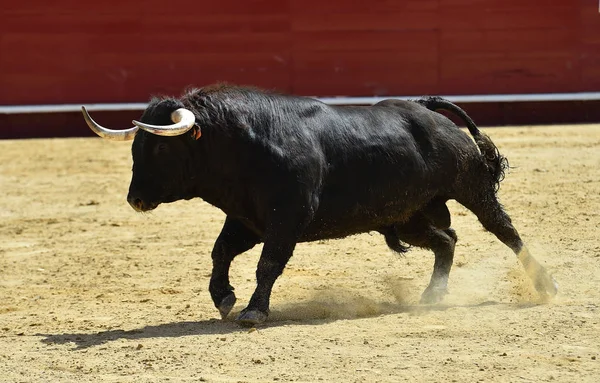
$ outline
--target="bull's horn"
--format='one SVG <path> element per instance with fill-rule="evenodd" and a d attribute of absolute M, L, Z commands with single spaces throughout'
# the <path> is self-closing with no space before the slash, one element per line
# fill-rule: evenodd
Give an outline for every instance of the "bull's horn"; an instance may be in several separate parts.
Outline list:
<path fill-rule="evenodd" d="M 138 130 L 138 127 L 133 127 L 129 129 L 123 130 L 113 130 L 105 128 L 100 125 L 93 120 L 88 113 L 85 107 L 82 105 L 82 112 L 85 120 L 87 124 L 90 128 L 93 131 L 99 136 L 106 139 L 117 141 L 124 141 L 133 140 L 135 135 Z"/>
<path fill-rule="evenodd" d="M 184 134 L 194 126 L 195 122 L 195 116 L 189 109 L 181 108 L 174 111 L 171 115 L 171 119 L 174 123 L 174 124 L 162 126 L 146 124 L 135 120 L 132 121 L 133 124 L 146 131 L 161 136 L 175 136 Z"/>

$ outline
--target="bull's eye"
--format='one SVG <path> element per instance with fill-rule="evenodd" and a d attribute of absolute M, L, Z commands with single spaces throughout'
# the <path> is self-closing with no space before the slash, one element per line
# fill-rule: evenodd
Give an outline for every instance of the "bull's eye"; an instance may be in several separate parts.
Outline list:
<path fill-rule="evenodd" d="M 164 154 L 168 153 L 169 149 L 168 145 L 166 143 L 162 143 L 162 142 L 156 145 L 154 149 L 154 154 L 157 155 Z"/>

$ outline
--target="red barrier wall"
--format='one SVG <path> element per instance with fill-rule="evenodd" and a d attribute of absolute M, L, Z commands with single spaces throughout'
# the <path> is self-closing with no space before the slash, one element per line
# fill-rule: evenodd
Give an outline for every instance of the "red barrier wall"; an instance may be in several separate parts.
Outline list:
<path fill-rule="evenodd" d="M 516 0 L 333 0 L 157 1 L 133 2 L 109 0 L 96 2 L 57 0 L 31 0 L 4 4 L 0 12 L 0 105 L 146 101 L 151 94 L 180 94 L 187 85 L 201 86 L 219 81 L 247 84 L 305 95 L 330 96 L 522 93 L 600 91 L 600 17 L 597 0 L 547 0 L 539 2 Z"/>
<path fill-rule="evenodd" d="M 99 2 L 31 0 L 4 4 L 0 26 L 0 103 L 5 105 L 86 102 L 112 102 L 145 101 L 151 93 L 178 93 L 188 85 L 200 86 L 217 81 L 251 84 L 306 95 L 376 95 L 514 93 L 600 91 L 600 16 L 596 0 L 550 0 L 539 2 L 516 0 L 416 0 L 394 1 L 323 0 L 161 1 L 130 2 L 109 0 Z"/>

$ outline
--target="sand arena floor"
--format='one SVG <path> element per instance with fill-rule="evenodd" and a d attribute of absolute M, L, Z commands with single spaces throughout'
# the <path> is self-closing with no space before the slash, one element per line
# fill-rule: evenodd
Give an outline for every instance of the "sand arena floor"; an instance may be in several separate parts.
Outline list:
<path fill-rule="evenodd" d="M 450 281 L 450 294 L 440 306 L 420 306 L 417 301 L 431 274 L 433 254 L 415 248 L 402 258 L 387 249 L 380 234 L 366 234 L 336 241 L 326 241 L 299 245 L 286 270 L 274 288 L 269 322 L 255 330 L 241 328 L 231 320 L 221 321 L 207 291 L 211 262 L 209 253 L 225 216 L 199 199 L 163 205 L 150 214 L 136 214 L 125 201 L 131 170 L 130 144 L 91 139 L 0 140 L 0 382 L 288 382 L 386 382 L 413 381 L 465 382 L 486 381 L 519 382 L 600 382 L 600 125 L 484 128 L 514 166 L 501 186 L 500 198 L 534 256 L 553 274 L 560 285 L 559 295 L 551 301 L 541 303 L 512 252 L 484 230 L 472 214 L 457 204 L 450 204 L 459 241 Z M 244 307 L 253 291 L 255 267 L 261 246 L 235 259 L 231 277 L 239 300 L 234 313 Z"/>

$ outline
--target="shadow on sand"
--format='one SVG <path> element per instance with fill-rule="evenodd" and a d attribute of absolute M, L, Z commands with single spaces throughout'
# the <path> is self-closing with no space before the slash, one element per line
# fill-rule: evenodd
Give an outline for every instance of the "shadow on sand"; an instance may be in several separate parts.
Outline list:
<path fill-rule="evenodd" d="M 329 323 L 341 320 L 364 318 L 405 313 L 417 315 L 435 311 L 443 311 L 453 308 L 473 308 L 489 306 L 505 306 L 509 309 L 523 309 L 539 305 L 537 304 L 525 304 L 503 303 L 492 301 L 468 305 L 409 305 L 401 303 L 378 303 L 362 297 L 359 301 L 345 302 L 334 304 L 328 301 L 310 301 L 284 305 L 272 311 L 266 323 L 259 325 L 261 329 L 283 326 L 316 325 Z M 229 334 L 239 332 L 247 332 L 248 328 L 241 327 L 232 319 L 223 320 L 215 319 L 210 320 L 175 322 L 143 327 L 138 329 L 128 330 L 117 329 L 91 333 L 35 334 L 44 338 L 40 342 L 50 345 L 75 344 L 74 350 L 80 350 L 122 339 L 131 340 L 141 340 L 151 338 L 167 338 L 200 335 L 210 335 Z M 236 314 L 229 317 L 234 319 Z"/>

